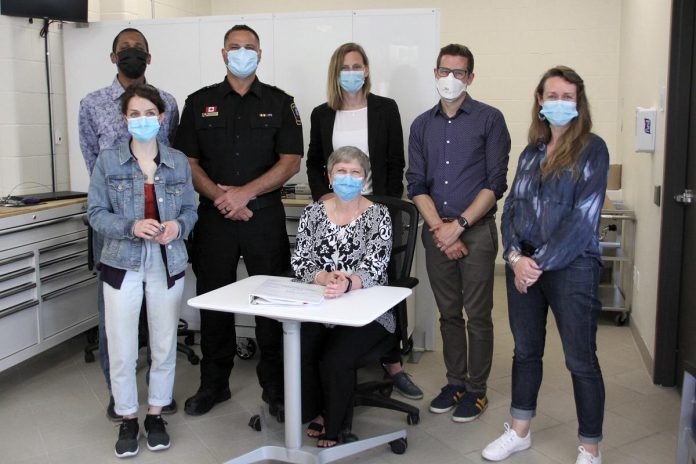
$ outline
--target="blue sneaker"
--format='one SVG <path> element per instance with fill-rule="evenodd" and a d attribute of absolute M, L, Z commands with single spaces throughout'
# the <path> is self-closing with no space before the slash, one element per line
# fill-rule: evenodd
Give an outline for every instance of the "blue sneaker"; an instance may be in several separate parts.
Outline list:
<path fill-rule="evenodd" d="M 461 399 L 452 416 L 452 421 L 463 423 L 472 421 L 479 417 L 484 412 L 488 405 L 488 401 L 485 394 L 480 397 L 476 394 L 467 392 Z"/>
<path fill-rule="evenodd" d="M 412 380 L 411 375 L 403 371 L 401 371 L 393 375 L 385 374 L 385 377 L 392 379 L 394 389 L 404 397 L 414 400 L 418 400 L 422 399 L 424 395 L 422 391 Z"/>
<path fill-rule="evenodd" d="M 466 392 L 464 386 L 459 386 L 451 384 L 448 384 L 442 388 L 439 395 L 431 401 L 429 410 L 434 413 L 444 413 L 449 411 L 459 402 Z"/>

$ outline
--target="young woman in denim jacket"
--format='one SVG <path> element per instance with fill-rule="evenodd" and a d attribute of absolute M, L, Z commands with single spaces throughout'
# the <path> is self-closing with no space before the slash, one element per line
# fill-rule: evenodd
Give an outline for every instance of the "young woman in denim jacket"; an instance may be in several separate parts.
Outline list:
<path fill-rule="evenodd" d="M 536 88 L 528 144 L 520 157 L 515 179 L 505 202 L 501 225 L 506 266 L 509 319 L 515 343 L 512 373 L 511 426 L 505 424 L 505 433 L 483 450 L 483 457 L 496 462 L 531 446 L 530 423 L 535 414 L 541 381 L 548 306 L 553 311 L 563 347 L 566 365 L 571 373 L 579 426 L 578 435 L 580 443 L 576 464 L 601 464 L 601 456 L 597 446 L 602 437 L 605 390 L 596 352 L 597 319 L 602 307 L 597 297 L 601 264 L 598 227 L 606 189 L 609 157 L 606 145 L 600 137 L 591 133 L 591 119 L 583 81 L 575 71 L 564 66 L 558 66 L 546 72 Z"/>
<path fill-rule="evenodd" d="M 148 448 L 153 451 L 170 447 L 170 439 L 160 414 L 162 407 L 171 404 L 176 360 L 176 337 L 181 297 L 184 286 L 184 275 L 188 259 L 184 241 L 197 220 L 194 192 L 189 164 L 184 154 L 157 142 L 156 137 L 163 118 L 165 106 L 157 90 L 148 84 L 128 87 L 122 97 L 122 111 L 132 137 L 129 142 L 103 151 L 98 156 L 89 187 L 88 213 L 91 226 L 105 237 L 100 270 L 105 300 L 105 318 L 111 369 L 110 373 L 116 413 L 123 416 L 115 451 L 118 457 L 134 456 L 139 451 L 138 399 L 136 381 L 136 364 L 138 356 L 138 321 L 144 292 L 146 300 L 152 362 L 149 378 L 148 410 L 144 425 Z"/>

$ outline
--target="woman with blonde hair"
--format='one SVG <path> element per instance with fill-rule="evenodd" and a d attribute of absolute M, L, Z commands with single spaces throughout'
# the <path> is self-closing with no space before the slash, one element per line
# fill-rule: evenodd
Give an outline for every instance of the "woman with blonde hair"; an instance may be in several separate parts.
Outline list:
<path fill-rule="evenodd" d="M 333 151 L 345 146 L 357 147 L 369 157 L 371 171 L 363 185 L 362 194 L 384 195 L 401 198 L 403 191 L 403 172 L 405 165 L 401 119 L 397 105 L 394 100 L 371 93 L 369 60 L 363 47 L 355 43 L 344 43 L 335 50 L 330 61 L 327 80 L 327 101 L 313 110 L 311 116 L 310 142 L 307 154 L 307 173 L 312 196 L 315 201 L 322 201 L 335 197 L 328 175 L 327 166 L 328 159 Z M 386 374 L 393 380 L 395 390 L 409 399 L 422 399 L 423 392 L 402 369 L 400 350 L 396 347 L 382 359 Z"/>
<path fill-rule="evenodd" d="M 557 66 L 544 73 L 535 91 L 528 145 L 521 154 L 515 178 L 504 206 L 501 225 L 506 267 L 509 320 L 515 342 L 512 373 L 511 425 L 505 424 L 505 432 L 482 451 L 484 459 L 499 461 L 531 446 L 530 423 L 536 412 L 538 393 L 541 385 L 548 307 L 553 311 L 563 347 L 566 365 L 571 374 L 579 426 L 578 435 L 580 443 L 576 464 L 602 464 L 598 445 L 602 437 L 605 391 L 596 351 L 597 320 L 601 307 L 598 297 L 599 274 L 601 265 L 598 226 L 606 189 L 609 155 L 605 142 L 598 136 L 590 132 L 592 124 L 583 80 L 572 68 Z"/>

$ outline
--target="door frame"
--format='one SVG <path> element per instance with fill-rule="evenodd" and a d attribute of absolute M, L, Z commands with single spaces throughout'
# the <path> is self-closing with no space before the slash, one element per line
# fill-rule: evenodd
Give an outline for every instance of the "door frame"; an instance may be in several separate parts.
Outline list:
<path fill-rule="evenodd" d="M 656 324 L 655 333 L 655 350 L 653 370 L 653 382 L 665 386 L 675 386 L 678 375 L 677 353 L 678 345 L 678 327 L 680 307 L 682 253 L 684 234 L 684 206 L 674 201 L 674 196 L 683 192 L 686 187 L 686 181 L 691 101 L 696 95 L 691 93 L 692 73 L 693 69 L 694 35 L 696 24 L 696 3 L 692 0 L 673 0 L 670 39 L 670 53 L 666 123 L 666 136 L 663 187 L 661 233 L 658 276 Z M 696 143 L 695 134 L 691 142 Z"/>

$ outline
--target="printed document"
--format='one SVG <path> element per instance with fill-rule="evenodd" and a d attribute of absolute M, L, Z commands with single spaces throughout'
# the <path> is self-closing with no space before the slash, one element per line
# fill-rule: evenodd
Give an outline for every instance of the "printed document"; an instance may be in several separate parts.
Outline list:
<path fill-rule="evenodd" d="M 284 280 L 267 279 L 249 295 L 249 303 L 255 305 L 275 305 L 288 306 L 317 305 L 323 301 L 324 286 Z"/>

